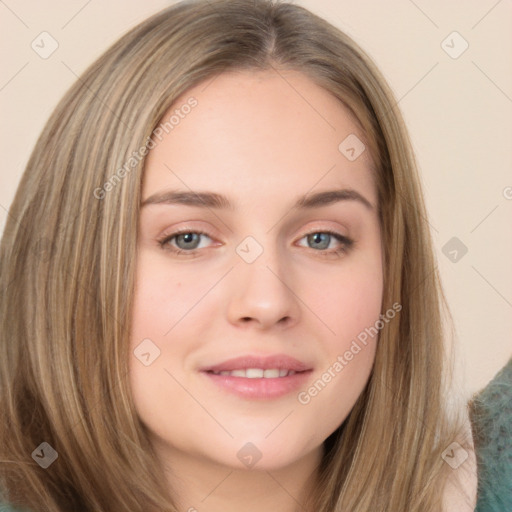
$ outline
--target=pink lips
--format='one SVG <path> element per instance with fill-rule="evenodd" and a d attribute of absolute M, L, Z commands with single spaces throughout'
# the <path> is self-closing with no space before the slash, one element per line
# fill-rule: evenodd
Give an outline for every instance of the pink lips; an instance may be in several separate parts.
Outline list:
<path fill-rule="evenodd" d="M 258 356 L 243 356 L 205 367 L 200 370 L 210 381 L 226 391 L 247 399 L 272 399 L 281 397 L 294 391 L 305 384 L 312 371 L 310 366 L 292 357 L 282 354 L 264 357 Z M 236 375 L 227 374 L 233 371 Z M 263 370 L 265 377 L 261 374 Z"/>
<path fill-rule="evenodd" d="M 214 371 L 214 372 L 253 368 L 260 368 L 264 370 L 269 369 L 286 369 L 298 372 L 312 369 L 309 366 L 294 358 L 283 354 L 279 354 L 277 355 L 263 357 L 261 356 L 243 356 L 225 361 L 208 367 L 202 368 L 201 371 Z"/>

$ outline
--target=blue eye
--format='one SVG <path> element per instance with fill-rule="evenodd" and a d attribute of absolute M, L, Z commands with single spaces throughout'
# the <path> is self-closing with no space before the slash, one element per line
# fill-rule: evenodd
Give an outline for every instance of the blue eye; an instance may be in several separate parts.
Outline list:
<path fill-rule="evenodd" d="M 166 250 L 170 250 L 179 254 L 184 253 L 193 253 L 200 248 L 199 245 L 202 237 L 210 238 L 207 234 L 201 231 L 178 231 L 158 241 L 161 247 Z M 174 241 L 174 244 L 170 243 Z"/>
<path fill-rule="evenodd" d="M 200 240 L 201 234 L 195 233 L 186 233 L 184 234 L 180 234 L 175 237 L 178 248 L 183 249 L 196 249 Z M 181 243 L 183 243 L 184 247 L 180 247 Z"/>
<path fill-rule="evenodd" d="M 316 247 L 311 247 L 317 249 L 327 249 L 330 244 L 331 239 L 332 235 L 325 233 L 319 233 L 321 232 L 307 235 L 307 239 L 308 243 L 312 244 L 316 244 Z"/>
<path fill-rule="evenodd" d="M 309 247 L 325 255 L 336 254 L 341 254 L 349 250 L 353 244 L 353 241 L 347 237 L 336 232 L 327 230 L 328 231 L 318 231 L 307 234 L 303 238 L 307 239 L 308 248 Z M 334 239 L 340 247 L 328 249 Z"/>

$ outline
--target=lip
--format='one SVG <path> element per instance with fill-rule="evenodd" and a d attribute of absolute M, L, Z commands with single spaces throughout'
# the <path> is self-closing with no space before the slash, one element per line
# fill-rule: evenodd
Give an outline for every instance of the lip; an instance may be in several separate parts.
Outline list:
<path fill-rule="evenodd" d="M 264 370 L 269 369 L 285 369 L 292 370 L 296 372 L 301 372 L 313 369 L 309 365 L 295 358 L 282 354 L 277 354 L 270 356 L 254 356 L 250 355 L 242 356 L 224 361 L 220 363 L 201 368 L 200 371 L 207 372 L 231 371 L 241 369 L 256 368 L 260 368 Z"/>
<path fill-rule="evenodd" d="M 242 356 L 200 369 L 200 373 L 206 377 L 208 381 L 226 392 L 245 399 L 260 400 L 267 400 L 276 399 L 287 395 L 303 387 L 313 371 L 312 367 L 297 359 L 283 354 L 262 357 L 258 356 Z M 256 378 L 238 377 L 227 375 L 220 375 L 214 372 L 229 371 L 256 368 L 265 370 L 274 369 L 284 369 L 291 370 L 296 373 L 284 377 L 268 378 Z"/>

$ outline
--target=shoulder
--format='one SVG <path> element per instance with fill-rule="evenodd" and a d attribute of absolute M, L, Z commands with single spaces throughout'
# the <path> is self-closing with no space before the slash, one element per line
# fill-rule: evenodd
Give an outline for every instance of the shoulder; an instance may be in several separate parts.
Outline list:
<path fill-rule="evenodd" d="M 0 512 L 30 512 L 29 510 L 17 508 L 10 504 L 9 503 L 0 501 Z"/>
<path fill-rule="evenodd" d="M 19 509 L 14 508 L 10 505 L 8 504 L 0 503 L 0 512 L 24 512 Z"/>
<path fill-rule="evenodd" d="M 472 399 L 470 409 L 475 446 L 479 477 L 477 510 L 492 512 L 504 510 L 512 510 L 512 358 L 508 363 L 481 392 Z"/>

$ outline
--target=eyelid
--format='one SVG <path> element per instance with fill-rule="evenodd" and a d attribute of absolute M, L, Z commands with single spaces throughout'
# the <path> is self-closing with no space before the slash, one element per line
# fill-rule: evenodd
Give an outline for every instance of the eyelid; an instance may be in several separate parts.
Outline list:
<path fill-rule="evenodd" d="M 219 238 L 214 228 L 208 227 L 209 228 L 198 227 L 190 224 L 186 224 L 186 225 L 174 228 L 168 228 L 163 231 L 157 238 L 159 241 L 166 238 L 170 238 L 177 235 L 187 233 L 194 233 L 201 234 L 207 236 L 212 239 Z"/>

